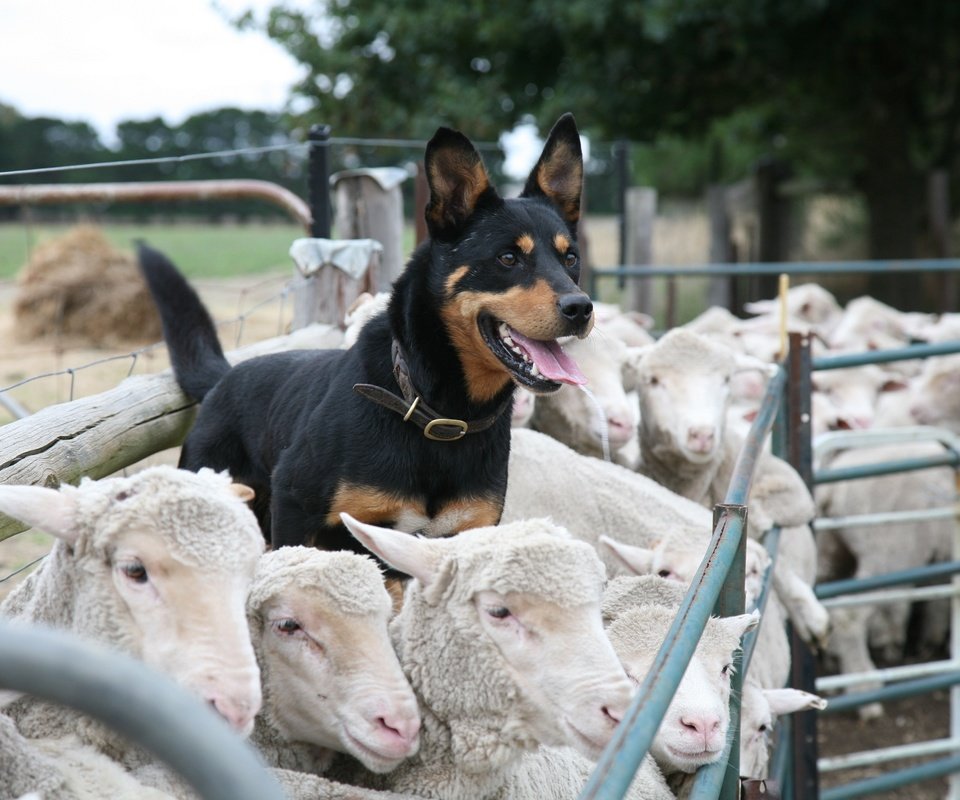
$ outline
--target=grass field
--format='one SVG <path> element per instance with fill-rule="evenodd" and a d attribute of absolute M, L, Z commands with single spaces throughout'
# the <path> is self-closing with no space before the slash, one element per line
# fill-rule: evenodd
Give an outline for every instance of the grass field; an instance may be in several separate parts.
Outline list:
<path fill-rule="evenodd" d="M 305 235 L 302 228 L 295 224 L 274 223 L 268 224 L 218 225 L 185 223 L 181 224 L 109 224 L 101 227 L 117 248 L 132 250 L 134 240 L 141 239 L 167 253 L 188 276 L 210 278 L 234 277 L 293 268 L 288 251 L 292 241 Z M 72 224 L 38 225 L 19 223 L 0 223 L 0 279 L 13 279 L 29 258 L 32 250 L 39 244 L 63 234 Z"/>

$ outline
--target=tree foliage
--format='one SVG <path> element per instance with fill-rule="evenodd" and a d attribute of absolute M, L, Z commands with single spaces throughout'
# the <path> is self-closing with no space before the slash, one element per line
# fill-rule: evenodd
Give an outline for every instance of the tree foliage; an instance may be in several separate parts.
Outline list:
<path fill-rule="evenodd" d="M 315 14 L 274 6 L 262 26 L 308 69 L 296 92 L 312 119 L 331 123 L 338 135 L 427 136 L 439 124 L 451 124 L 487 139 L 529 116 L 546 126 L 562 111 L 574 110 L 583 129 L 595 136 L 656 143 L 665 137 L 700 140 L 713 137 L 742 144 L 744 134 L 755 153 L 789 158 L 798 172 L 847 183 L 865 192 L 873 224 L 873 255 L 909 256 L 924 172 L 955 162 L 960 119 L 960 4 L 935 0 L 637 0 L 531 0 L 522 4 L 497 0 L 457 3 L 435 0 L 388 3 L 377 0 L 318 0 Z M 749 128 L 730 124 L 730 118 L 751 121 Z"/>

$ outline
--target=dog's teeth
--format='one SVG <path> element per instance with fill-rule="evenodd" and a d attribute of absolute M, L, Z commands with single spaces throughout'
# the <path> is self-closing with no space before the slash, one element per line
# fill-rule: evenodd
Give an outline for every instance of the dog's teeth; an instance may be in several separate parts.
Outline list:
<path fill-rule="evenodd" d="M 502 339 L 508 346 L 513 347 L 514 343 L 512 339 L 509 335 L 505 335 Z"/>
<path fill-rule="evenodd" d="M 536 377 L 540 377 L 540 372 L 536 364 L 531 364 L 530 371 L 531 376 Z"/>

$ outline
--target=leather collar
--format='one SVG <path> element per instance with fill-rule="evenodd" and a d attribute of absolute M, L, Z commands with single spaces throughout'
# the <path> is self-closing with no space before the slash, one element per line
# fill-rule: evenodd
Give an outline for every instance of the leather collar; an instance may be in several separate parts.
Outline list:
<path fill-rule="evenodd" d="M 394 339 L 392 343 L 393 370 L 395 379 L 403 394 L 402 398 L 382 387 L 371 384 L 355 384 L 353 388 L 355 392 L 368 399 L 402 415 L 404 421 L 412 422 L 422 429 L 425 437 L 437 441 L 449 442 L 458 440 L 467 434 L 478 433 L 490 428 L 510 405 L 512 400 L 512 392 L 492 414 L 477 420 L 467 421 L 443 417 L 424 402 L 411 381 L 404 356 L 399 343 Z"/>

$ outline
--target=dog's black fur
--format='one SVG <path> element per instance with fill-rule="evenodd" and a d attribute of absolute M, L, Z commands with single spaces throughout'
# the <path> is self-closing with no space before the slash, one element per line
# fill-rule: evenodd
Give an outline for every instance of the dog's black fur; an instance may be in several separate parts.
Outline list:
<path fill-rule="evenodd" d="M 338 516 L 344 510 L 360 520 L 436 536 L 499 522 L 506 486 L 510 436 L 510 402 L 515 382 L 542 393 L 558 390 L 560 383 L 533 375 L 497 336 L 499 321 L 529 338 L 545 341 L 568 335 L 585 336 L 593 325 L 592 304 L 577 286 L 580 265 L 575 242 L 583 174 L 579 138 L 571 114 L 557 121 L 519 199 L 503 199 L 497 194 L 473 145 L 461 133 L 441 127 L 426 148 L 425 164 L 431 194 L 425 216 L 431 238 L 418 249 L 394 286 L 387 311 L 366 324 L 356 344 L 348 350 L 292 351 L 256 358 L 231 368 L 224 357 L 211 318 L 190 285 L 164 256 L 143 246 L 140 251 L 141 268 L 159 308 L 175 374 L 186 395 L 203 403 L 179 459 L 181 467 L 225 469 L 256 491 L 254 510 L 271 545 L 313 544 L 326 549 L 358 549 Z M 394 339 L 404 352 L 410 379 L 425 403 L 444 417 L 471 421 L 500 413 L 490 428 L 453 441 L 432 441 L 418 426 L 354 391 L 354 384 L 372 384 L 397 392 L 390 347 Z"/>

